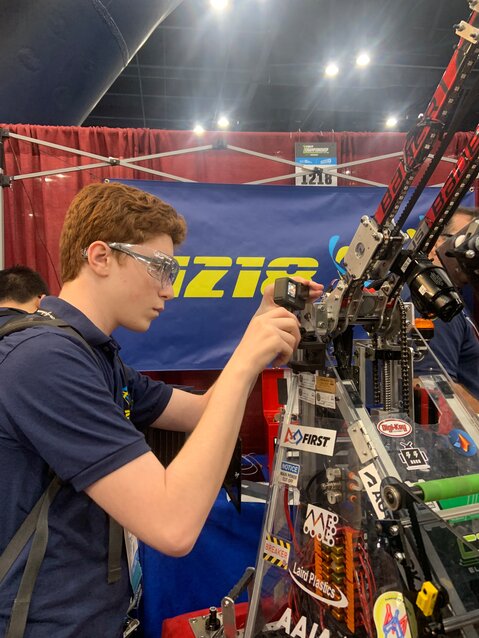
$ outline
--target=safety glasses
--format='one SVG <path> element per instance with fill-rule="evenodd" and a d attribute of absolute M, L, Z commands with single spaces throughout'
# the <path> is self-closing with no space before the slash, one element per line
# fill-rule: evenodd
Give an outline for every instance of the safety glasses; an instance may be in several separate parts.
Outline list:
<path fill-rule="evenodd" d="M 115 242 L 108 242 L 107 245 L 112 249 L 124 253 L 128 255 L 137 261 L 146 265 L 148 274 L 159 281 L 163 286 L 168 285 L 173 285 L 176 279 L 180 269 L 178 262 L 172 257 L 158 250 L 153 250 L 153 256 L 149 257 L 137 252 L 131 249 L 142 247 L 130 244 Z"/>

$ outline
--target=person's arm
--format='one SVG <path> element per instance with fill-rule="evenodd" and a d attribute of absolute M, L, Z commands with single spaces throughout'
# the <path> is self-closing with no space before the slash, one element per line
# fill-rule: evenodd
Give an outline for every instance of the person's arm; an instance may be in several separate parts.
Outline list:
<path fill-rule="evenodd" d="M 197 395 L 183 391 L 178 389 L 174 389 L 170 400 L 167 406 L 160 416 L 149 427 L 179 431 L 190 432 L 195 428 L 205 409 L 210 399 L 214 385 L 204 394 L 202 395 Z M 254 316 L 257 317 L 277 307 L 273 300 L 274 290 L 274 285 L 269 285 L 265 288 L 261 303 Z M 310 302 L 314 301 L 323 293 L 323 285 L 309 280 L 305 280 L 299 277 L 294 277 L 294 279 L 308 285 L 310 290 Z M 250 392 L 255 383 L 256 378 L 251 383 Z"/>
<path fill-rule="evenodd" d="M 206 408 L 216 383 L 201 395 L 174 388 L 168 404 L 162 413 L 149 427 L 189 433 L 192 432 L 198 423 Z"/>
<path fill-rule="evenodd" d="M 206 408 L 195 429 L 173 462 L 165 469 L 152 453 L 146 453 L 93 483 L 84 490 L 93 500 L 121 524 L 150 546 L 170 555 L 185 555 L 193 547 L 220 488 L 230 460 L 241 424 L 250 388 L 260 371 L 274 359 L 279 365 L 286 364 L 300 340 L 297 318 L 282 308 L 275 308 L 252 319 L 240 343 L 213 388 Z"/>
<path fill-rule="evenodd" d="M 454 391 L 458 394 L 460 398 L 475 414 L 479 414 L 479 400 L 472 395 L 462 384 L 453 382 L 453 387 Z"/>

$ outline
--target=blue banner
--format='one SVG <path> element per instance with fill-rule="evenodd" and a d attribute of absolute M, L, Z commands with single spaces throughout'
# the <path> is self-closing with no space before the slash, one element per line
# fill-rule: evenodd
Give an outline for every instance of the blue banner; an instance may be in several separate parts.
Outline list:
<path fill-rule="evenodd" d="M 176 255 L 182 268 L 175 285 L 175 299 L 166 304 L 166 310 L 146 333 L 134 333 L 121 329 L 114 334 L 122 346 L 122 359 L 139 370 L 202 370 L 223 368 L 242 335 L 261 298 L 263 288 L 278 277 L 298 275 L 327 284 L 336 277 L 346 250 L 363 214 L 374 214 L 384 192 L 383 188 L 369 187 L 306 188 L 290 186 L 261 186 L 210 184 L 190 184 L 136 180 L 118 180 L 124 183 L 145 190 L 168 202 L 187 219 L 188 235 L 185 243 L 178 248 Z M 438 188 L 428 188 L 419 201 L 407 227 L 415 228 L 419 217 L 425 213 L 438 192 Z M 473 205 L 472 193 L 464 204 Z"/>

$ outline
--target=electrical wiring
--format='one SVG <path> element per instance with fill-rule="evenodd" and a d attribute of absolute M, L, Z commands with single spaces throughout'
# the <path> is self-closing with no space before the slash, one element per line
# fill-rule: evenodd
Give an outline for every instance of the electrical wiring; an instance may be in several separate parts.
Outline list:
<path fill-rule="evenodd" d="M 371 614 L 376 586 L 373 572 L 365 545 L 364 535 L 360 529 L 349 526 L 347 518 L 339 514 L 342 523 L 336 528 L 336 539 L 344 539 L 347 533 L 352 534 L 354 539 L 352 559 L 355 565 L 353 574 L 355 597 L 359 603 L 357 611 L 354 636 L 374 636 L 374 628 Z M 309 536 L 305 543 L 302 536 L 298 539 L 298 517 L 294 524 L 291 515 L 289 501 L 289 492 L 285 488 L 283 496 L 284 513 L 288 529 L 290 533 L 297 560 L 301 561 L 303 569 L 317 573 L 318 568 L 316 556 L 317 548 L 323 546 L 320 539 Z M 353 635 L 345 626 L 345 620 L 338 620 L 331 616 L 331 611 L 325 604 L 315 600 L 306 594 L 298 587 L 294 585 L 290 588 L 289 599 L 289 604 L 296 612 L 298 616 L 305 615 L 320 620 L 322 627 L 326 626 L 323 621 L 328 616 L 327 626 L 335 625 L 342 635 Z M 308 483 L 309 488 L 318 477 L 318 472 Z M 301 517 L 301 506 L 296 514 Z M 349 603 L 356 607 L 355 602 Z"/>
<path fill-rule="evenodd" d="M 252 453 L 241 455 L 241 471 L 242 477 L 254 476 L 258 474 L 263 475 L 263 467 L 260 462 L 256 459 Z"/>

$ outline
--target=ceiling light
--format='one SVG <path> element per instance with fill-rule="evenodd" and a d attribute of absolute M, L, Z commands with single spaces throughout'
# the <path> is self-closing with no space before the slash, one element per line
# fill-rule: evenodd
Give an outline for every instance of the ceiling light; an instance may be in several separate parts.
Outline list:
<path fill-rule="evenodd" d="M 389 116 L 386 120 L 386 124 L 385 122 L 387 128 L 393 128 L 397 125 L 398 121 L 397 117 L 393 116 Z"/>
<path fill-rule="evenodd" d="M 229 3 L 229 0 L 210 0 L 210 4 L 213 9 L 218 10 L 224 10 L 228 7 Z"/>
<path fill-rule="evenodd" d="M 205 131 L 204 127 L 200 124 L 196 124 L 193 130 L 194 133 L 198 135 L 202 135 Z"/>
<path fill-rule="evenodd" d="M 333 77 L 337 75 L 339 71 L 339 68 L 336 63 L 332 62 L 325 67 L 325 74 L 329 77 Z"/>
<path fill-rule="evenodd" d="M 226 116 L 222 116 L 218 119 L 217 123 L 219 127 L 223 129 L 228 128 L 230 123 L 227 117 Z"/>
<path fill-rule="evenodd" d="M 362 52 L 357 56 L 356 61 L 356 65 L 360 67 L 364 67 L 370 64 L 370 57 L 368 53 L 366 52 Z"/>

